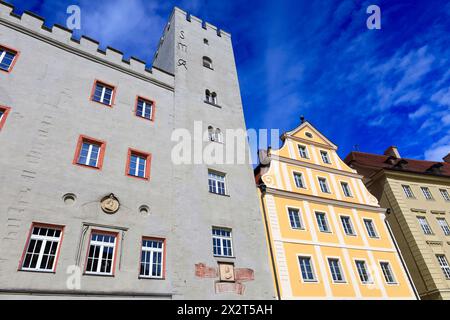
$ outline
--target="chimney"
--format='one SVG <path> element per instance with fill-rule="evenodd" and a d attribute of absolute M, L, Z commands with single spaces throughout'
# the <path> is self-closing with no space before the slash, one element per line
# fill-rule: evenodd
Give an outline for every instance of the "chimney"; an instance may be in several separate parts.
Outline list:
<path fill-rule="evenodd" d="M 449 163 L 450 163 L 450 153 L 448 154 L 446 154 L 448 155 L 443 158 L 444 162 Z"/>
<path fill-rule="evenodd" d="M 390 146 L 384 153 L 385 156 L 391 156 L 397 158 L 401 158 L 400 154 L 399 153 L 398 148 L 394 146 Z"/>

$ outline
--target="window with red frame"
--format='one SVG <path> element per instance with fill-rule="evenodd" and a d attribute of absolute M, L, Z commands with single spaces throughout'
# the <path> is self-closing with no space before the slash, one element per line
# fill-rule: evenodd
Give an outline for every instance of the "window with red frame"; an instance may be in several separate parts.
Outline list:
<path fill-rule="evenodd" d="M 108 106 L 112 106 L 114 102 L 115 91 L 115 87 L 99 81 L 95 81 L 93 90 L 91 98 L 94 101 Z"/>
<path fill-rule="evenodd" d="M 149 278 L 164 279 L 164 269 L 165 242 L 163 239 L 143 238 L 142 241 L 141 255 L 140 268 L 140 277 L 145 278 Z"/>
<path fill-rule="evenodd" d="M 114 275 L 114 265 L 116 252 L 117 240 L 117 234 L 109 233 L 98 231 L 92 231 L 88 252 L 85 272 L 86 274 L 101 275 Z"/>
<path fill-rule="evenodd" d="M 135 112 L 136 116 L 147 119 L 148 120 L 153 120 L 154 114 L 154 102 L 150 100 L 139 97 L 137 99 Z"/>
<path fill-rule="evenodd" d="M 18 52 L 14 50 L 1 46 L 0 47 L 0 70 L 7 72 L 11 71 L 17 58 L 18 54 Z"/>
<path fill-rule="evenodd" d="M 54 272 L 56 268 L 57 259 L 59 252 L 62 239 L 63 227 L 59 226 L 33 224 L 26 246 L 21 264 L 21 270 L 25 271 Z"/>
<path fill-rule="evenodd" d="M 126 174 L 129 176 L 145 179 L 149 179 L 150 175 L 151 158 L 151 154 L 141 152 L 133 149 L 129 149 L 128 156 Z"/>
<path fill-rule="evenodd" d="M 105 144 L 104 142 L 83 136 L 80 136 L 78 143 L 74 161 L 74 163 L 80 165 L 100 169 L 102 168 L 104 154 L 105 148 Z"/>
<path fill-rule="evenodd" d="M 6 119 L 9 113 L 10 109 L 9 107 L 0 106 L 0 130 L 1 130 L 3 126 L 6 121 Z"/>

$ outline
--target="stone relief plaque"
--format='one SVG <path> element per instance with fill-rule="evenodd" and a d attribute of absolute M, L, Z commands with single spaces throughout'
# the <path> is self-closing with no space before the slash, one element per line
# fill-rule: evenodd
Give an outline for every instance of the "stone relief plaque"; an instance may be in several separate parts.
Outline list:
<path fill-rule="evenodd" d="M 104 212 L 108 214 L 114 214 L 119 210 L 120 206 L 120 204 L 118 200 L 114 195 L 115 194 L 111 194 L 108 196 L 104 197 L 101 201 L 101 207 Z"/>
<path fill-rule="evenodd" d="M 220 281 L 225 282 L 234 282 L 235 280 L 235 278 L 234 265 L 229 263 L 219 263 L 219 267 Z"/>

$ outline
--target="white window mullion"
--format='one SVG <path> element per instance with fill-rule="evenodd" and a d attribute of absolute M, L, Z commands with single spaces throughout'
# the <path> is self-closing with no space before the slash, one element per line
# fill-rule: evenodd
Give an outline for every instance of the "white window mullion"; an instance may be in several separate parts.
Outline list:
<path fill-rule="evenodd" d="M 45 249 L 45 248 L 47 241 L 48 240 L 44 239 L 43 238 L 41 248 L 39 254 L 38 253 L 38 258 L 37 263 L 35 269 L 41 269 L 41 264 Z"/>
<path fill-rule="evenodd" d="M 101 273 L 101 267 L 103 259 L 103 252 L 104 246 L 102 245 L 100 245 L 100 249 L 99 254 L 98 263 L 96 273 Z"/>
<path fill-rule="evenodd" d="M 136 164 L 135 171 L 134 175 L 137 176 L 139 175 L 140 157 L 136 156 Z"/>
<path fill-rule="evenodd" d="M 92 153 L 93 146 L 94 145 L 90 144 L 88 150 L 88 152 L 86 158 L 86 163 L 84 164 L 89 165 L 90 163 L 90 161 Z"/>
<path fill-rule="evenodd" d="M 2 63 L 4 58 L 6 54 L 6 51 L 3 51 L 0 55 L 0 65 Z"/>
<path fill-rule="evenodd" d="M 100 98 L 100 102 L 104 103 L 104 99 L 106 91 L 106 87 L 103 87 L 102 89 L 102 93 Z"/>

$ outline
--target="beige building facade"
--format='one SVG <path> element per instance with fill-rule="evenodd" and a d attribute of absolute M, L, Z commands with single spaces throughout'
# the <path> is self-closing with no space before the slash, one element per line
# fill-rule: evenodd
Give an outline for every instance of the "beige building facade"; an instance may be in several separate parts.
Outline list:
<path fill-rule="evenodd" d="M 399 151 L 396 147 L 390 147 L 381 155 L 358 152 L 351 152 L 344 161 L 364 177 L 364 183 L 372 194 L 377 197 L 382 207 L 389 208 L 389 213 L 387 218 L 421 299 L 450 299 L 450 195 L 450 156 L 445 157 L 443 162 L 425 161 L 401 158 Z"/>

